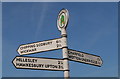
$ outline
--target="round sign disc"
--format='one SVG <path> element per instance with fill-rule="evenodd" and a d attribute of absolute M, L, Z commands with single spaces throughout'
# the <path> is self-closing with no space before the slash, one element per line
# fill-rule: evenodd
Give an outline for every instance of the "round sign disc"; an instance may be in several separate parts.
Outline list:
<path fill-rule="evenodd" d="M 69 16 L 68 11 L 67 9 L 62 9 L 59 14 L 58 17 L 57 21 L 57 25 L 59 30 L 64 29 L 65 29 L 68 23 Z"/>

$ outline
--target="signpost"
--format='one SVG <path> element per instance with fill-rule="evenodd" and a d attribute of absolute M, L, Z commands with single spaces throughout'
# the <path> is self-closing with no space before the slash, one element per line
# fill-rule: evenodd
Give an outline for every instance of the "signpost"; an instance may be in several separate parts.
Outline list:
<path fill-rule="evenodd" d="M 64 40 L 65 42 L 66 40 L 66 47 L 62 48 L 63 55 L 64 61 L 65 59 L 65 64 L 67 69 L 68 70 L 64 71 L 64 75 L 65 79 L 69 79 L 70 75 L 69 77 L 70 73 L 69 75 L 69 67 L 68 54 L 67 40 L 67 36 L 66 29 L 69 17 L 69 14 L 67 9 L 62 9 L 59 14 L 58 17 L 57 24 L 58 28 L 61 32 L 61 36 Z"/>
<path fill-rule="evenodd" d="M 17 51 L 19 51 L 17 52 L 21 55 L 30 54 L 41 52 L 53 50 L 60 49 L 63 47 L 66 47 L 66 41 L 65 43 L 64 38 L 58 38 L 56 39 L 50 40 L 39 42 L 29 44 L 21 45 L 20 46 Z"/>
<path fill-rule="evenodd" d="M 12 62 L 13 62 L 14 66 L 19 69 L 32 69 L 47 70 L 64 71 L 64 77 L 65 79 L 69 79 L 70 76 L 69 71 L 69 60 L 70 60 L 83 63 L 92 65 L 97 66 L 101 66 L 103 62 L 100 56 L 90 54 L 83 52 L 78 51 L 70 49 L 68 49 L 67 42 L 67 34 L 66 29 L 68 22 L 69 18 L 69 14 L 67 9 L 62 9 L 59 13 L 57 21 L 57 25 L 58 29 L 61 33 L 61 38 L 54 39 L 50 40 L 44 41 L 33 43 L 21 45 L 19 46 L 18 50 L 17 50 L 20 55 L 34 54 L 35 53 L 41 52 L 54 50 L 58 49 L 62 49 L 63 57 L 63 59 L 44 58 L 27 57 L 19 56 L 15 57 Z"/>
<path fill-rule="evenodd" d="M 101 60 L 100 56 L 90 54 L 78 51 L 72 50 L 73 49 L 68 49 L 68 59 L 74 61 L 83 63 L 92 65 L 97 66 L 99 66 L 99 68 L 102 64 L 102 58 Z"/>
<path fill-rule="evenodd" d="M 18 56 L 14 58 L 13 63 L 16 68 L 21 69 L 34 69 L 47 70 L 51 70 L 62 71 L 66 70 L 65 63 L 66 62 L 62 59 L 55 59 L 45 58 L 41 58 L 27 57 L 22 57 Z"/>

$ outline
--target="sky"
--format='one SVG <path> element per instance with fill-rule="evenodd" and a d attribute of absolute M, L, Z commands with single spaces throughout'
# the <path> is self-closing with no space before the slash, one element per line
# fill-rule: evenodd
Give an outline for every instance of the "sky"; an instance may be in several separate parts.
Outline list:
<path fill-rule="evenodd" d="M 0 38 L 1 36 L 0 41 L 0 45 L 1 43 L 0 48 L 0 71 L 1 69 L 0 74 L 0 79 L 2 75 L 2 3 L 0 1 Z"/>
<path fill-rule="evenodd" d="M 68 10 L 70 15 L 68 25 L 66 31 L 67 29 L 68 41 L 68 48 L 80 51 L 84 51 L 84 52 L 97 55 L 101 57 L 103 61 L 103 63 L 102 67 L 98 67 L 86 64 L 76 62 L 72 61 L 69 61 L 70 71 L 70 76 L 73 77 L 117 77 L 118 75 L 118 20 L 118 7 L 117 2 L 33 2 L 15 2 L 7 3 L 9 2 L 6 2 L 2 3 L 2 76 L 5 77 L 63 77 L 63 71 L 55 71 L 39 70 L 17 69 L 16 69 L 12 63 L 12 61 L 16 56 L 20 56 L 16 50 L 21 44 L 25 44 L 34 42 L 47 40 L 51 39 L 60 38 L 60 31 L 58 31 L 57 24 L 57 18 L 59 11 L 63 8 L 69 9 Z M 27 55 L 23 56 L 38 57 L 58 58 L 62 58 L 62 50 L 60 49 L 58 50 L 51 51 Z"/>

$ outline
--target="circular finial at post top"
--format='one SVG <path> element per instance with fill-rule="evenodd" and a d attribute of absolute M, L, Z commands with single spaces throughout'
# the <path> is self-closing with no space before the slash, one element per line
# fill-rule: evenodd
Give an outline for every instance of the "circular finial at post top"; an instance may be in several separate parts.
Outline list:
<path fill-rule="evenodd" d="M 69 15 L 68 10 L 63 8 L 59 13 L 57 21 L 57 26 L 60 31 L 63 29 L 66 29 L 68 23 L 69 17 Z"/>

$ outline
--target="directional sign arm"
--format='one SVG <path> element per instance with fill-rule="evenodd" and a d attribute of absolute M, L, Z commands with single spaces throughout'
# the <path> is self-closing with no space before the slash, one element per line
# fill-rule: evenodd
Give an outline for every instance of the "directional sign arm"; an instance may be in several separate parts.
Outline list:
<path fill-rule="evenodd" d="M 20 57 L 22 56 L 18 56 L 14 58 L 13 61 L 13 65 L 18 69 L 32 69 L 45 70 L 49 70 L 62 71 L 67 70 L 65 67 L 65 63 L 64 65 L 65 61 L 63 59 L 59 59 L 47 58 L 43 58 L 29 57 L 22 57 L 24 56 Z"/>
<path fill-rule="evenodd" d="M 104 63 L 103 62 L 100 56 L 90 54 L 78 51 L 70 49 L 68 51 L 68 59 L 74 61 L 83 63 L 92 65 L 102 67 L 100 66 Z"/>
<path fill-rule="evenodd" d="M 66 42 L 64 42 L 63 38 L 59 38 L 51 40 L 50 40 L 39 42 L 33 43 L 22 45 L 19 46 L 18 50 L 17 50 L 20 55 L 31 54 L 37 53 L 40 52 L 49 51 L 53 50 L 60 49 L 63 47 L 66 47 L 66 43 L 65 45 Z"/>

